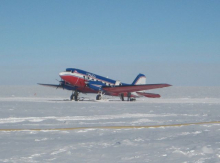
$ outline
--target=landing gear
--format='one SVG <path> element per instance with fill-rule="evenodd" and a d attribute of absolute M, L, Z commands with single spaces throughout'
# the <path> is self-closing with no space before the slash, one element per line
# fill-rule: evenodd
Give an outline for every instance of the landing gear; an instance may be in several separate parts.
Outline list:
<path fill-rule="evenodd" d="M 96 100 L 101 100 L 101 95 L 99 93 L 96 97 Z"/>
<path fill-rule="evenodd" d="M 130 101 L 136 101 L 136 99 L 134 98 L 130 98 Z"/>
<path fill-rule="evenodd" d="M 75 96 L 74 100 L 77 101 L 79 101 L 78 95 L 76 96 Z"/>
<path fill-rule="evenodd" d="M 127 97 L 127 101 L 131 101 L 131 93 L 129 91 L 127 94 L 128 99 Z"/>
<path fill-rule="evenodd" d="M 73 93 L 72 94 L 70 97 L 71 102 L 74 98 L 75 101 L 79 101 L 79 97 L 78 99 L 79 93 L 76 91 Z"/>
<path fill-rule="evenodd" d="M 124 96 L 123 92 L 120 96 L 120 98 L 123 102 L 124 100 Z"/>
<path fill-rule="evenodd" d="M 70 101 L 72 101 L 74 97 L 74 95 L 73 93 L 70 97 Z"/>
<path fill-rule="evenodd" d="M 100 91 L 96 97 L 96 100 L 101 100 L 103 95 L 104 95 L 103 92 Z"/>
<path fill-rule="evenodd" d="M 127 95 L 128 99 L 127 97 L 127 101 L 135 101 L 137 100 L 133 97 L 131 97 L 131 92 L 128 92 Z"/>

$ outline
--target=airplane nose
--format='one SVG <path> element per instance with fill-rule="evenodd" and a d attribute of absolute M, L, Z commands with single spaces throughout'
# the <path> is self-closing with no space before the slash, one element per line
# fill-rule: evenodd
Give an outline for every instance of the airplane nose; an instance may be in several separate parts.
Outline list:
<path fill-rule="evenodd" d="M 60 72 L 59 75 L 60 77 L 66 75 L 66 72 Z"/>
<path fill-rule="evenodd" d="M 69 75 L 72 73 L 70 72 L 69 72 L 63 71 L 65 72 L 60 72 L 59 74 L 60 76 Z"/>
<path fill-rule="evenodd" d="M 61 77 L 64 81 L 65 79 L 64 80 L 65 76 L 67 76 L 71 73 L 67 72 L 61 72 L 59 73 L 60 79 Z"/>
<path fill-rule="evenodd" d="M 60 78 L 69 83 L 73 82 L 72 81 L 71 74 L 71 72 L 60 72 L 59 74 Z"/>
<path fill-rule="evenodd" d="M 68 72 L 60 72 L 59 74 L 60 78 L 66 81 L 66 78 L 68 74 Z"/>

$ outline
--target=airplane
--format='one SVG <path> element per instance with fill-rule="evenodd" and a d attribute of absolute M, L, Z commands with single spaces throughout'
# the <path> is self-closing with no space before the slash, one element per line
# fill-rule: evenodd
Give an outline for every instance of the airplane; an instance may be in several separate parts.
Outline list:
<path fill-rule="evenodd" d="M 126 100 L 123 98 L 127 97 L 127 101 L 135 101 L 137 97 L 159 98 L 160 96 L 159 94 L 147 93 L 146 90 L 167 87 L 172 86 L 168 84 L 146 84 L 146 76 L 143 74 L 139 74 L 131 84 L 129 84 L 123 83 L 118 80 L 109 79 L 109 78 L 98 75 L 90 72 L 75 68 L 67 68 L 66 71 L 58 73 L 61 79 L 61 80 L 58 85 L 52 84 L 46 84 L 38 83 L 39 85 L 58 88 L 64 89 L 72 91 L 72 93 L 70 97 L 70 101 L 71 100 L 79 101 L 79 93 L 86 93 L 84 94 L 90 93 L 97 94 L 96 99 L 97 100 L 101 100 L 103 96 L 104 95 L 115 96 L 119 96 L 121 100 L 122 101 Z"/>

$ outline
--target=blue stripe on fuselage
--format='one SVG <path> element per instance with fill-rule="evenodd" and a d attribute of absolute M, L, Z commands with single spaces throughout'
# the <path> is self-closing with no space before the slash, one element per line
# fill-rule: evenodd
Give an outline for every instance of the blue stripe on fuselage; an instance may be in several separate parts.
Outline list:
<path fill-rule="evenodd" d="M 115 84 L 116 81 L 111 79 L 100 76 L 93 73 L 88 72 L 83 70 L 72 68 L 67 68 L 66 71 L 71 71 L 72 72 L 77 71 L 77 72 L 86 76 L 91 75 L 91 77 L 95 79 L 102 80 L 103 82 L 107 82 L 113 84 Z"/>

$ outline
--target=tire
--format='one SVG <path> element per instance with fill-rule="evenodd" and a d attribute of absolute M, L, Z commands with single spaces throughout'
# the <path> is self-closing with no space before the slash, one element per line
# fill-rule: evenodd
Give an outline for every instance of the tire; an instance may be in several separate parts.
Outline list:
<path fill-rule="evenodd" d="M 101 95 L 97 95 L 96 98 L 96 100 L 101 100 Z"/>
<path fill-rule="evenodd" d="M 73 93 L 70 97 L 70 101 L 72 101 L 74 97 Z"/>
<path fill-rule="evenodd" d="M 124 95 L 123 92 L 120 96 L 121 100 L 124 101 Z"/>
<path fill-rule="evenodd" d="M 127 101 L 131 101 L 131 93 L 129 91 L 127 94 Z"/>
<path fill-rule="evenodd" d="M 75 101 L 79 101 L 79 100 L 78 96 L 76 96 L 74 97 Z"/>

